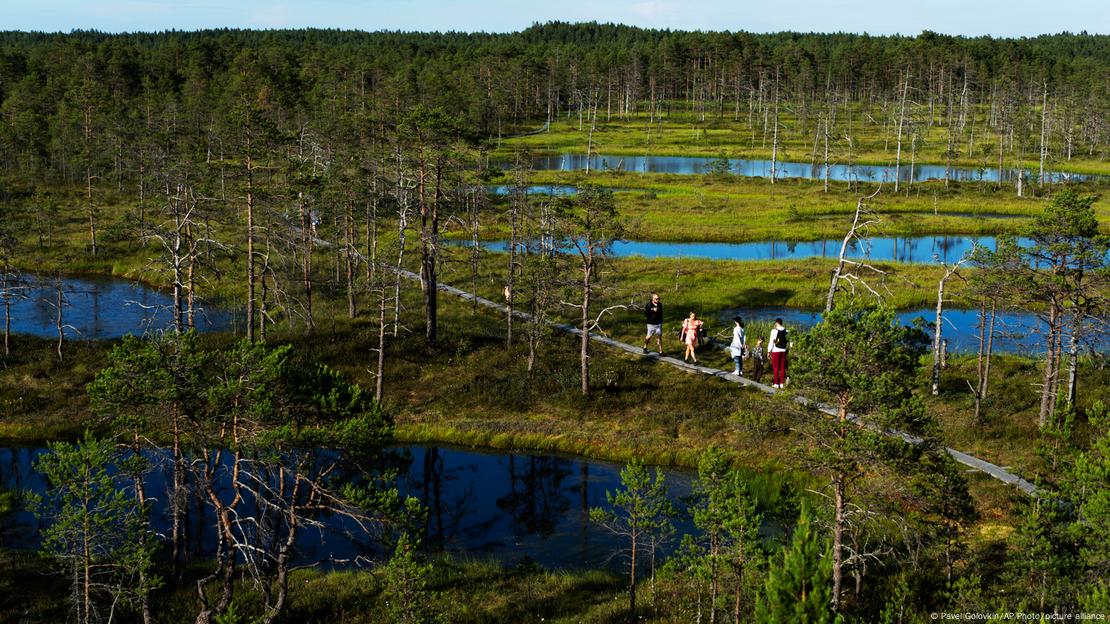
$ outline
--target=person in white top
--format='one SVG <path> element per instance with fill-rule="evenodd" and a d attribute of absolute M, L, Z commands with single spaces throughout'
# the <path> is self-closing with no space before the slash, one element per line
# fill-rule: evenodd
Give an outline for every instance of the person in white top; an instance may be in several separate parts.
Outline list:
<path fill-rule="evenodd" d="M 786 382 L 787 355 L 790 345 L 788 333 L 784 326 L 781 318 L 776 318 L 768 342 L 768 346 L 773 374 L 772 379 L 772 388 L 783 388 Z"/>
<path fill-rule="evenodd" d="M 734 318 L 734 326 L 732 334 L 732 340 L 729 347 L 730 354 L 734 362 L 734 370 L 732 374 L 738 376 L 742 376 L 742 361 L 747 349 L 746 344 L 746 335 L 742 318 L 738 316 Z"/>

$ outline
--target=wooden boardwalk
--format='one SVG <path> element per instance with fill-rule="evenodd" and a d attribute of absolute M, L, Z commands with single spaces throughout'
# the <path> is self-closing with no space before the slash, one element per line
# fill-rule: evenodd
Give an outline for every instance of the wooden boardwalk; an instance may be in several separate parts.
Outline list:
<path fill-rule="evenodd" d="M 644 354 L 643 348 L 592 333 L 589 338 L 597 343 L 626 352 L 632 355 L 691 372 L 719 378 L 724 381 L 754 388 L 768 394 L 781 392 L 769 386 L 744 377 L 733 375 L 728 371 L 702 365 L 689 363 L 674 357 L 664 356 L 651 352 Z M 1036 496 L 1036 488 L 1032 483 L 992 463 L 955 449 L 946 447 L 946 451 L 958 462 L 972 469 L 986 474 L 1000 481 L 1016 487 L 1026 494 Z M 507 306 L 440 282 L 439 290 L 486 307 L 508 313 Z M 800 404 L 812 407 L 832 416 L 838 415 L 835 407 L 813 401 L 799 395 L 793 395 L 792 399 Z M 922 438 L 899 430 L 881 429 L 881 433 L 902 439 L 911 444 L 922 443 Z M 552 327 L 569 334 L 581 335 L 581 329 L 568 324 L 550 323 Z M 402 269 L 401 275 L 409 279 L 420 281 L 419 275 Z M 516 311 L 513 316 L 523 319 L 529 319 L 528 313 Z M 850 414 L 848 419 L 865 427 L 855 416 Z"/>

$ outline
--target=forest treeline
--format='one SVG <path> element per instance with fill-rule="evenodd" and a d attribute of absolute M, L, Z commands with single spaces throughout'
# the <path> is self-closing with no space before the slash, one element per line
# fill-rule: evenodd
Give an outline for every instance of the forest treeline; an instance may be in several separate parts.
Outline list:
<path fill-rule="evenodd" d="M 916 37 L 837 34 L 654 31 L 618 25 L 549 23 L 506 34 L 368 32 L 319 30 L 244 31 L 240 30 L 120 34 L 80 31 L 67 34 L 0 32 L 0 152 L 9 169 L 66 173 L 79 139 L 95 137 L 120 166 L 137 173 L 134 134 L 160 117 L 201 130 L 228 116 L 236 85 L 248 80 L 264 85 L 281 118 L 290 123 L 327 126 L 343 115 L 357 115 L 384 128 L 412 105 L 440 106 L 459 115 L 471 139 L 496 139 L 560 116 L 604 111 L 606 118 L 685 111 L 706 117 L 748 118 L 781 101 L 798 120 L 795 130 L 812 135 L 821 120 L 835 125 L 836 107 L 849 103 L 881 107 L 886 116 L 905 116 L 907 103 L 928 111 L 928 124 L 965 126 L 981 107 L 991 128 L 1024 151 L 1047 145 L 1053 153 L 1102 153 L 1107 144 L 1106 120 L 1110 91 L 1110 36 L 1066 33 L 1019 39 L 951 37 L 926 31 Z"/>

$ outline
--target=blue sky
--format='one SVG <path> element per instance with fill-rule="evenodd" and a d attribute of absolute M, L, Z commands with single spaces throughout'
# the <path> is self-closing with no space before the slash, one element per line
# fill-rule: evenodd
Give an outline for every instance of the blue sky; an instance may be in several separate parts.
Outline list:
<path fill-rule="evenodd" d="M 927 29 L 949 34 L 1011 36 L 1086 30 L 1091 33 L 1110 33 L 1110 3 L 1106 0 L 1059 0 L 1052 2 L 1021 0 L 798 0 L 759 2 L 752 0 L 523 0 L 0 0 L 0 30 L 69 31 L 75 29 L 94 29 L 113 32 L 129 31 L 186 30 L 217 27 L 268 28 L 321 27 L 366 30 L 454 30 L 504 32 L 522 29 L 534 23 L 552 20 L 617 22 L 659 28 L 714 30 L 854 32 L 915 34 Z"/>

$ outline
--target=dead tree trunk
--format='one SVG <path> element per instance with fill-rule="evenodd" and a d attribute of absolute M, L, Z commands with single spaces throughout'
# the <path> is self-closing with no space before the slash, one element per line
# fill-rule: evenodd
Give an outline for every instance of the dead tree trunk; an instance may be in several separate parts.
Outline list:
<path fill-rule="evenodd" d="M 0 291 L 2 298 L 5 312 L 4 323 L 4 356 L 11 356 L 10 340 L 11 336 L 11 318 L 12 282 L 9 272 L 3 273 L 3 287 Z"/>
<path fill-rule="evenodd" d="M 774 111 L 774 122 L 772 140 L 772 153 L 770 173 L 771 175 L 771 184 L 774 184 L 777 174 L 777 153 L 778 141 L 779 119 L 779 94 L 777 72 L 776 75 Z"/>
<path fill-rule="evenodd" d="M 908 71 L 904 78 L 902 91 L 900 111 L 897 129 L 897 138 L 894 189 L 895 193 L 899 191 L 900 173 L 900 160 L 902 148 L 902 138 L 905 113 L 906 100 L 908 92 L 909 76 Z"/>
<path fill-rule="evenodd" d="M 196 301 L 195 293 L 196 287 L 196 269 L 198 252 L 197 249 L 197 242 L 193 234 L 192 221 L 188 220 L 185 224 L 185 237 L 188 247 L 188 251 L 186 257 L 187 266 L 186 271 L 186 325 L 187 329 L 191 330 L 195 328 Z"/>
<path fill-rule="evenodd" d="M 1039 186 L 1043 187 L 1045 179 L 1044 165 L 1047 153 L 1047 146 L 1046 142 L 1047 132 L 1047 82 L 1045 80 L 1042 101 L 1041 129 L 1039 159 Z"/>
<path fill-rule="evenodd" d="M 1046 339 L 1046 351 L 1041 401 L 1038 424 L 1041 429 L 1047 424 L 1054 411 L 1056 390 L 1058 377 L 1057 364 L 1057 337 L 1060 330 L 1059 307 L 1054 300 L 1049 307 L 1047 322 L 1048 328 Z"/>
<path fill-rule="evenodd" d="M 587 257 L 583 269 L 581 316 L 580 362 L 581 378 L 581 392 L 583 396 L 588 396 L 590 391 L 589 378 L 589 344 L 590 340 L 589 309 L 591 301 L 591 280 L 593 265 L 593 250 L 591 245 L 587 247 Z"/>
<path fill-rule="evenodd" d="M 845 522 L 845 476 L 839 469 L 833 477 L 834 512 L 833 527 L 832 564 L 832 586 L 831 609 L 836 614 L 839 610 L 843 571 L 843 537 Z M 847 408 L 842 402 L 838 410 L 838 418 L 840 422 L 838 434 L 841 438 L 845 436 L 844 428 L 846 428 Z"/>
<path fill-rule="evenodd" d="M 1069 405 L 1075 406 L 1077 398 L 1079 338 L 1081 318 L 1078 310 L 1074 306 L 1071 318 L 1071 331 L 1069 332 L 1068 347 L 1068 370 L 1067 401 Z"/>
<path fill-rule="evenodd" d="M 835 296 L 841 279 L 848 276 L 845 272 L 846 266 L 851 265 L 865 267 L 881 273 L 879 270 L 862 263 L 858 263 L 847 259 L 848 248 L 851 241 L 861 239 L 861 233 L 865 232 L 872 225 L 879 221 L 875 219 L 863 220 L 866 213 L 865 203 L 876 196 L 881 189 L 881 184 L 872 195 L 866 197 L 862 197 L 858 200 L 852 223 L 842 242 L 839 254 L 837 267 L 834 269 L 826 299 L 825 312 L 830 312 L 833 308 Z"/>
<path fill-rule="evenodd" d="M 517 262 L 517 248 L 519 239 L 518 224 L 520 204 L 527 201 L 526 187 L 519 183 L 510 206 L 510 236 L 508 254 L 508 273 L 505 294 L 507 311 L 506 322 L 506 347 L 512 347 L 513 329 L 515 294 L 515 282 Z"/>
<path fill-rule="evenodd" d="M 982 398 L 986 398 L 989 391 L 989 378 L 993 353 L 993 342 L 995 334 L 995 329 L 997 317 L 997 301 L 992 301 L 991 305 L 990 318 L 987 333 L 987 343 L 982 386 L 980 394 Z"/>
<path fill-rule="evenodd" d="M 306 323 L 309 328 L 314 328 L 313 299 L 312 261 L 315 238 L 315 223 L 314 216 L 302 191 L 299 195 L 300 213 L 301 259 L 302 286 L 305 298 Z"/>
<path fill-rule="evenodd" d="M 60 277 L 56 277 L 54 282 L 55 294 L 55 300 L 54 304 L 55 310 L 55 327 L 57 335 L 56 353 L 59 361 L 63 360 L 64 327 L 63 318 L 63 311 L 66 304 L 64 293 L 64 283 Z"/>
<path fill-rule="evenodd" d="M 398 242 L 397 262 L 396 263 L 397 271 L 395 275 L 393 301 L 393 313 L 392 334 L 395 339 L 398 335 L 400 326 L 400 293 L 402 277 L 400 272 L 402 268 L 406 241 L 406 232 L 409 214 L 408 197 L 404 183 L 403 157 L 399 148 L 397 154 L 397 206 L 398 220 L 397 224 Z"/>
<path fill-rule="evenodd" d="M 253 165 L 250 153 L 250 142 L 248 138 L 246 162 L 246 179 L 247 239 L 246 262 L 247 295 L 246 310 L 246 322 L 247 340 L 251 342 L 255 341 L 256 294 L 255 296 L 256 285 L 254 239 L 255 235 L 254 218 Z"/>
<path fill-rule="evenodd" d="M 91 166 L 86 166 L 86 192 L 87 208 L 89 220 L 89 229 L 91 248 L 91 255 L 96 256 L 98 252 L 96 218 L 96 210 L 93 198 L 93 186 L 92 188 L 93 175 Z"/>
<path fill-rule="evenodd" d="M 823 170 L 823 192 L 828 193 L 830 173 L 829 156 L 829 122 L 827 114 L 824 123 L 824 135 L 823 139 L 824 145 Z"/>
<path fill-rule="evenodd" d="M 387 293 L 384 281 L 383 281 L 379 290 L 378 305 L 378 336 L 376 369 L 375 386 L 375 401 L 380 403 L 383 397 L 384 381 L 384 367 L 385 355 L 384 351 L 386 331 L 386 321 Z"/>
<path fill-rule="evenodd" d="M 354 204 L 353 199 L 349 197 L 347 203 L 344 218 L 344 255 L 347 299 L 348 305 L 348 317 L 353 319 L 356 315 L 355 284 L 356 263 L 354 233 Z"/>
<path fill-rule="evenodd" d="M 950 268 L 947 268 L 943 277 L 939 280 L 934 331 L 931 393 L 935 396 L 939 395 L 940 380 L 944 357 L 942 349 L 943 317 L 944 291 L 947 280 L 954 275 L 958 276 L 957 270 L 965 262 L 966 258 L 959 261 Z"/>
<path fill-rule="evenodd" d="M 992 300 L 989 313 L 988 313 L 985 300 L 981 302 L 979 314 L 979 333 L 978 338 L 979 344 L 977 362 L 977 382 L 973 390 L 975 407 L 973 421 L 977 425 L 982 423 L 982 401 L 987 397 L 990 363 L 992 352 L 995 317 L 997 302 Z"/>

